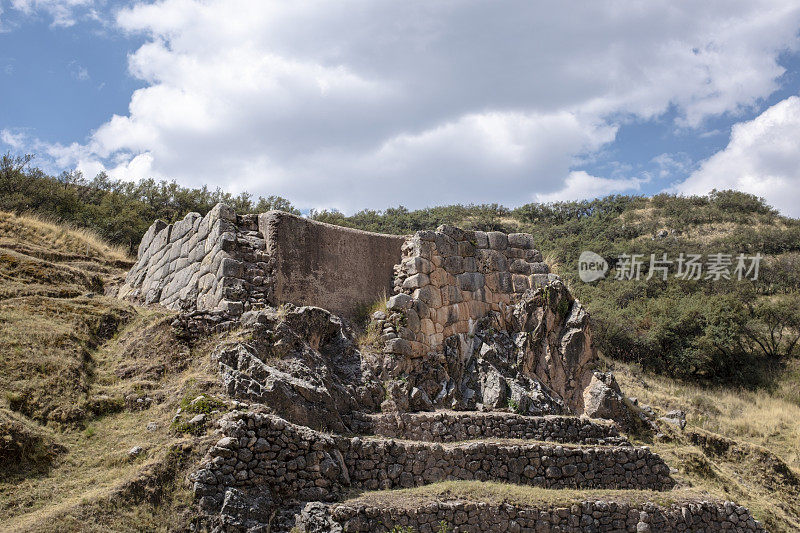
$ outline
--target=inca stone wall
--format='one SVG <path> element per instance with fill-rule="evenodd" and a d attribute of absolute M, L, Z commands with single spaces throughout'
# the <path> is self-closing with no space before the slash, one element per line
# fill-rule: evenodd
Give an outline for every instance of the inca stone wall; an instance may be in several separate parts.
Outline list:
<path fill-rule="evenodd" d="M 262 306 L 271 300 L 270 258 L 264 253 L 264 242 L 258 231 L 257 217 L 253 216 L 238 217 L 229 207 L 219 203 L 204 217 L 197 213 L 190 213 L 182 220 L 171 225 L 158 220 L 148 229 L 139 246 L 137 262 L 128 274 L 118 296 L 147 304 L 159 303 L 169 308 L 188 310 L 220 310 L 234 316 L 254 307 Z"/>
<path fill-rule="evenodd" d="M 172 309 L 222 311 L 233 317 L 266 304 L 290 303 L 317 306 L 350 318 L 358 308 L 391 294 L 394 265 L 400 260 L 403 237 L 372 233 L 315 222 L 283 212 L 273 211 L 257 215 L 236 215 L 231 208 L 219 203 L 204 217 L 192 212 L 182 220 L 171 225 L 157 220 L 145 234 L 139 247 L 137 261 L 119 292 L 120 297 L 147 304 L 157 303 Z"/>
<path fill-rule="evenodd" d="M 275 258 L 273 285 L 273 293 L 278 302 L 289 302 L 301 305 L 314 305 L 351 318 L 360 306 L 369 305 L 392 294 L 393 268 L 400 258 L 404 237 L 374 233 L 317 222 L 283 212 L 274 211 L 259 215 L 259 227 L 266 240 L 266 252 Z"/>
<path fill-rule="evenodd" d="M 466 231 L 451 226 L 441 226 L 435 231 L 421 231 L 406 239 L 403 245 L 403 258 L 395 268 L 394 291 L 399 294 L 391 299 L 388 306 L 389 311 L 403 311 L 406 324 L 387 332 L 387 352 L 420 356 L 441 346 L 444 340 L 454 334 L 467 335 L 473 332 L 476 321 L 492 312 L 502 315 L 527 289 L 544 285 L 552 278 L 540 252 L 534 248 L 533 236 L 526 234 L 507 234 L 499 232 Z"/>
<path fill-rule="evenodd" d="M 169 308 L 188 310 L 221 310 L 232 316 L 268 304 L 290 303 L 317 306 L 351 318 L 359 308 L 396 293 L 402 297 L 391 302 L 406 311 L 407 325 L 388 346 L 390 351 L 419 353 L 438 349 L 449 335 L 470 333 L 476 320 L 492 312 L 502 312 L 528 288 L 544 285 L 552 277 L 530 235 L 495 232 L 466 231 L 450 226 L 442 226 L 435 231 L 421 231 L 410 237 L 379 234 L 321 223 L 279 211 L 238 217 L 231 208 L 219 203 L 204 217 L 194 212 L 172 225 L 156 220 L 142 239 L 135 263 L 118 295 L 146 304 L 159 303 Z"/>
<path fill-rule="evenodd" d="M 725 531 L 764 532 L 764 527 L 750 515 L 748 509 L 730 502 L 678 502 L 669 504 L 610 502 L 596 500 L 577 503 L 568 506 L 542 503 L 535 505 L 492 505 L 487 503 L 457 500 L 453 501 L 430 501 L 413 508 L 396 507 L 390 502 L 382 505 L 354 502 L 332 505 L 330 511 L 334 523 L 341 525 L 344 532 L 385 532 L 398 525 L 420 533 L 440 532 L 443 520 L 451 533 L 474 532 L 489 532 L 556 531 L 564 533 L 582 533 L 588 531 L 653 532 Z"/>
<path fill-rule="evenodd" d="M 389 439 L 331 436 L 289 423 L 274 415 L 235 412 L 223 419 L 221 426 L 225 436 L 211 448 L 199 471 L 194 474 L 195 494 L 207 509 L 218 509 L 228 488 L 245 489 L 256 486 L 270 487 L 275 497 L 308 501 L 333 499 L 351 487 L 370 489 L 408 488 L 446 480 L 490 480 L 552 488 L 584 488 L 668 490 L 674 486 L 667 465 L 647 448 L 624 446 L 587 447 L 528 442 L 514 443 L 470 442 L 447 445 Z"/>
<path fill-rule="evenodd" d="M 401 413 L 386 413 L 371 416 L 372 428 L 375 434 L 381 436 L 431 442 L 450 442 L 480 439 L 496 438 L 527 439 L 540 441 L 594 445 L 629 445 L 628 440 L 621 436 L 612 424 L 586 418 L 566 416 L 553 416 L 533 417 L 501 412 L 468 412 L 439 411 L 435 412 Z"/>

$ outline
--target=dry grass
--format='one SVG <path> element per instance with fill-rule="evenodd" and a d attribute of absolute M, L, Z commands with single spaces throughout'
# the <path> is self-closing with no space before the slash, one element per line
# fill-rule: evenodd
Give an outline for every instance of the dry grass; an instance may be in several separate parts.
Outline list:
<path fill-rule="evenodd" d="M 12 247 L 19 245 L 30 247 L 42 247 L 46 253 L 59 252 L 63 254 L 78 256 L 94 260 L 127 262 L 131 259 L 124 247 L 110 244 L 106 242 L 93 231 L 83 228 L 74 227 L 34 214 L 27 214 L 19 215 L 0 211 L 0 247 Z"/>
<path fill-rule="evenodd" d="M 89 232 L 63 228 L 41 218 L 0 214 L 0 369 L 0 453 L 0 531 L 162 531 L 172 528 L 191 501 L 190 489 L 183 477 L 207 449 L 207 435 L 187 436 L 171 428 L 171 419 L 184 396 L 215 390 L 218 379 L 210 366 L 208 342 L 190 346 L 176 336 L 170 325 L 171 313 L 137 309 L 121 301 L 95 294 L 107 280 L 122 276 L 127 259 L 122 251 L 106 244 Z M 133 459 L 127 452 L 136 444 L 146 451 Z M 26 467 L 13 469 L 6 457 Z M 158 423 L 155 432 L 145 429 L 149 422 Z"/>
<path fill-rule="evenodd" d="M 614 370 L 623 392 L 653 406 L 660 413 L 679 408 L 687 413 L 687 428 L 681 432 L 663 423 L 662 429 L 670 438 L 652 443 L 653 450 L 664 458 L 669 465 L 677 469 L 676 479 L 683 485 L 698 488 L 749 507 L 754 515 L 765 523 L 770 531 L 800 531 L 800 406 L 780 396 L 780 387 L 775 392 L 739 390 L 723 387 L 706 387 L 643 373 L 635 367 L 616 364 Z M 797 381 L 790 374 L 783 379 L 783 387 L 796 387 Z"/>
<path fill-rule="evenodd" d="M 6 400 L 13 409 L 39 421 L 65 424 L 80 423 L 90 410 L 89 391 L 95 372 L 95 362 L 92 357 L 92 350 L 115 334 L 118 328 L 133 315 L 133 309 L 122 302 L 105 297 L 53 298 L 34 296 L 0 301 L 0 363 L 4 371 L 0 375 L 0 388 L 6 391 Z"/>
<path fill-rule="evenodd" d="M 664 505 L 696 499 L 715 499 L 710 494 L 694 490 L 680 489 L 666 492 L 627 490 L 597 490 L 547 489 L 537 487 L 490 482 L 468 481 L 446 481 L 414 488 L 385 491 L 374 491 L 355 494 L 344 503 L 362 503 L 378 507 L 409 508 L 417 508 L 431 501 L 465 500 L 477 502 L 485 502 L 497 505 L 507 503 L 519 506 L 548 506 L 567 507 L 576 503 L 601 500 L 618 502 L 641 503 L 651 502 Z"/>
<path fill-rule="evenodd" d="M 627 394 L 664 412 L 676 409 L 686 411 L 689 426 L 705 430 L 770 449 L 795 469 L 800 469 L 800 406 L 781 397 L 780 392 L 772 393 L 761 390 L 755 391 L 725 387 L 705 386 L 673 380 L 665 377 L 642 373 L 635 368 L 617 363 L 614 368 L 618 381 Z M 781 382 L 778 390 L 796 388 L 798 382 L 790 378 Z"/>
<path fill-rule="evenodd" d="M 125 402 L 120 410 L 99 416 L 85 416 L 85 428 L 68 427 L 56 433 L 55 438 L 66 451 L 56 457 L 49 469 L 37 475 L 30 473 L 13 476 L 0 484 L 0 520 L 9 531 L 166 531 L 173 526 L 177 516 L 191 505 L 192 497 L 183 477 L 209 446 L 209 438 L 205 431 L 195 437 L 180 434 L 172 428 L 171 419 L 183 399 L 197 395 L 198 391 L 217 393 L 218 381 L 208 358 L 208 343 L 214 343 L 218 338 L 190 347 L 174 337 L 163 313 L 142 313 L 125 328 L 120 335 L 94 352 L 95 370 L 87 397 L 152 398 L 150 409 Z M 144 453 L 132 459 L 127 452 L 134 446 L 142 446 Z M 144 429 L 150 422 L 158 424 L 155 432 Z M 153 372 L 153 364 L 164 366 L 157 372 Z"/>

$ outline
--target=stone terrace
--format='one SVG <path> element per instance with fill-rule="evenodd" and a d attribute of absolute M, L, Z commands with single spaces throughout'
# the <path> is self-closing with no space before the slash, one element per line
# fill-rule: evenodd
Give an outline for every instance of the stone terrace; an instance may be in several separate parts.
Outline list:
<path fill-rule="evenodd" d="M 610 531 L 619 532 L 710 532 L 721 531 L 764 532 L 764 528 L 752 517 L 747 509 L 731 502 L 709 501 L 701 499 L 686 499 L 656 504 L 648 500 L 670 500 L 653 494 L 633 493 L 629 495 L 618 493 L 592 494 L 593 498 L 568 504 L 544 501 L 533 503 L 487 503 L 466 498 L 434 499 L 423 496 L 416 498 L 407 491 L 393 491 L 382 494 L 372 493 L 332 506 L 331 513 L 334 522 L 348 532 L 366 532 L 387 531 L 387 524 L 399 525 L 420 533 L 439 533 L 442 522 L 453 532 L 553 532 L 572 533 Z M 550 498 L 558 500 L 557 491 L 551 491 Z"/>
<path fill-rule="evenodd" d="M 512 413 L 492 412 L 437 411 L 433 412 L 397 413 L 376 414 L 369 417 L 374 433 L 379 436 L 431 442 L 450 442 L 489 438 L 504 439 L 526 439 L 549 442 L 571 443 L 589 445 L 630 445 L 627 439 L 621 436 L 614 426 L 609 422 L 582 417 L 562 416 L 525 416 Z"/>
<path fill-rule="evenodd" d="M 289 423 L 274 415 L 234 412 L 223 420 L 222 427 L 225 437 L 212 447 L 200 470 L 195 475 L 195 492 L 205 507 L 214 508 L 220 504 L 226 490 L 230 488 L 246 489 L 261 485 L 269 486 L 275 495 L 303 500 L 334 500 L 350 488 L 383 489 L 415 487 L 445 480 L 489 480 L 551 488 L 584 488 L 668 490 L 674 486 L 667 465 L 647 448 L 627 446 L 588 446 L 522 441 L 476 441 L 445 444 L 391 439 L 331 436 Z"/>
<path fill-rule="evenodd" d="M 379 432 L 386 428 L 402 436 L 448 440 L 460 437 L 463 431 L 484 440 L 446 443 L 378 437 L 348 437 L 325 434 L 289 423 L 272 414 L 232 412 L 220 423 L 224 436 L 211 449 L 193 478 L 195 494 L 206 511 L 218 512 L 230 490 L 263 494 L 265 488 L 280 505 L 301 504 L 302 511 L 288 527 L 299 526 L 301 531 L 331 531 L 360 532 L 393 531 L 397 525 L 418 533 L 459 532 L 610 531 L 629 532 L 682 531 L 765 531 L 746 508 L 673 489 L 675 483 L 666 464 L 646 447 L 631 446 L 609 425 L 575 417 L 527 417 L 506 413 L 445 412 L 402 414 L 392 423 L 389 415 L 373 415 L 374 428 Z M 570 441 L 609 439 L 624 446 L 564 444 L 507 439 L 514 431 Z M 371 491 L 340 502 L 355 489 Z M 508 435 L 488 436 L 499 428 L 509 428 Z M 432 428 L 438 423 L 446 426 L 446 430 Z M 325 522 L 320 530 L 320 516 Z"/>

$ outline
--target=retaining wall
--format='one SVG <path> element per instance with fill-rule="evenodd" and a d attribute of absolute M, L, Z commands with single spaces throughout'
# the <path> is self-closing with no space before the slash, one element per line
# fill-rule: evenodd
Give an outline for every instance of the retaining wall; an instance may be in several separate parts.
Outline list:
<path fill-rule="evenodd" d="M 472 442 L 448 445 L 381 439 L 334 437 L 289 423 L 274 415 L 233 412 L 221 421 L 224 436 L 210 450 L 194 477 L 196 495 L 206 509 L 218 509 L 226 489 L 262 486 L 271 490 L 273 497 L 308 501 L 317 500 L 330 501 L 351 487 L 370 489 L 408 488 L 446 480 L 489 480 L 553 488 L 586 488 L 667 490 L 674 486 L 667 465 L 647 448 L 619 447 L 572 447 L 540 443 L 498 443 Z"/>
<path fill-rule="evenodd" d="M 350 318 L 359 308 L 391 295 L 393 284 L 393 267 L 399 261 L 404 237 L 372 233 L 316 222 L 278 211 L 272 211 L 258 215 L 236 215 L 231 208 L 219 203 L 204 217 L 192 212 L 174 225 L 157 220 L 147 231 L 139 247 L 137 261 L 119 292 L 119 297 L 146 304 L 160 304 L 171 309 L 208 311 L 219 310 L 235 317 L 248 310 L 268 304 L 290 303 L 317 306 Z"/>
<path fill-rule="evenodd" d="M 430 442 L 452 442 L 473 439 L 498 438 L 509 438 L 589 445 L 627 445 L 631 444 L 610 424 L 579 417 L 561 416 L 549 416 L 537 417 L 499 412 L 472 412 L 438 411 L 439 412 L 399 413 L 387 413 L 370 416 L 372 431 L 379 436 Z"/>
<path fill-rule="evenodd" d="M 392 329 L 386 343 L 386 352 L 420 356 L 441 346 L 444 340 L 453 334 L 467 335 L 471 333 L 477 320 L 493 312 L 501 313 L 528 289 L 544 285 L 553 278 L 539 251 L 534 248 L 533 236 L 526 234 L 507 234 L 499 232 L 466 231 L 455 227 L 442 225 L 435 231 L 421 231 L 407 238 L 403 246 L 403 259 L 396 268 L 394 291 L 400 295 L 390 300 L 388 310 L 402 312 L 405 322 L 402 327 Z M 383 321 L 378 327 L 386 329 Z"/>
<path fill-rule="evenodd" d="M 568 506 L 547 504 L 517 506 L 509 504 L 494 504 L 459 500 L 455 501 L 428 501 L 411 508 L 398 507 L 390 503 L 379 505 L 355 502 L 332 505 L 331 511 L 332 519 L 341 525 L 344 532 L 388 532 L 395 526 L 411 527 L 417 533 L 439 533 L 443 520 L 449 533 L 486 532 L 556 531 L 564 533 L 603 532 L 654 532 L 720 531 L 765 532 L 764 527 L 750 515 L 748 509 L 729 502 L 683 502 L 666 505 L 597 501 L 586 501 Z"/>
<path fill-rule="evenodd" d="M 220 310 L 235 316 L 255 306 L 263 305 L 271 301 L 271 280 L 269 259 L 263 251 L 264 244 L 258 233 L 256 219 L 251 216 L 239 217 L 227 206 L 218 203 L 204 218 L 197 213 L 189 213 L 180 221 L 170 225 L 158 220 L 148 229 L 139 246 L 137 260 L 120 289 L 117 296 L 146 304 L 158 303 L 168 308 L 187 310 Z"/>

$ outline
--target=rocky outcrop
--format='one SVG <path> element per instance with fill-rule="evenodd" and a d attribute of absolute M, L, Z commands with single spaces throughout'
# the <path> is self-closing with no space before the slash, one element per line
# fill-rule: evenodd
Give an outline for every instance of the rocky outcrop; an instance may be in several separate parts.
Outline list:
<path fill-rule="evenodd" d="M 519 348 L 519 365 L 521 373 L 535 376 L 561 399 L 576 414 L 584 413 L 583 392 L 591 380 L 592 372 L 598 360 L 589 325 L 589 316 L 584 307 L 569 292 L 563 282 L 557 280 L 536 291 L 528 291 L 513 308 L 510 332 L 516 335 L 515 343 Z"/>
<path fill-rule="evenodd" d="M 572 297 L 560 280 L 554 280 L 539 288 L 523 292 L 516 303 L 474 321 L 469 334 L 454 334 L 445 339 L 440 352 L 431 351 L 420 357 L 411 351 L 399 353 L 394 349 L 374 355 L 376 372 L 385 380 L 402 380 L 402 388 L 409 394 L 416 389 L 423 391 L 436 407 L 458 409 L 509 409 L 520 414 L 531 415 L 582 413 L 584 409 L 583 393 L 591 378 L 597 359 L 589 327 L 588 315 L 582 305 Z M 401 294 L 389 301 L 387 312 L 376 318 L 371 326 L 383 332 L 390 331 L 390 324 L 400 330 L 409 322 L 408 312 L 413 311 L 410 297 Z M 397 339 L 383 333 L 387 343 L 396 343 Z"/>
<path fill-rule="evenodd" d="M 641 426 L 642 422 L 635 409 L 625 398 L 612 373 L 593 372 L 590 382 L 583 392 L 585 413 L 592 418 L 600 418 L 613 420 L 619 424 L 625 431 L 634 432 Z"/>
<path fill-rule="evenodd" d="M 232 339 L 218 346 L 212 355 L 212 360 L 218 363 L 225 388 L 231 397 L 262 404 L 294 423 L 326 431 L 347 432 L 357 429 L 353 424 L 352 413 L 359 410 L 376 411 L 383 399 L 383 390 L 364 362 L 352 339 L 352 334 L 338 317 L 320 308 L 287 305 L 281 308 L 248 313 L 242 319 L 243 331 Z"/>

